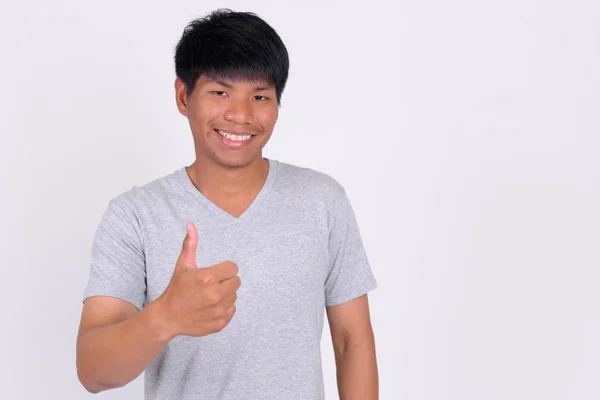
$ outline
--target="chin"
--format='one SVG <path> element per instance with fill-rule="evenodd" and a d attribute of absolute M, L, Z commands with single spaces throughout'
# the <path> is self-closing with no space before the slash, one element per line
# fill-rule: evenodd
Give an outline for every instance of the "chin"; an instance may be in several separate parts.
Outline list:
<path fill-rule="evenodd" d="M 229 155 L 225 154 L 215 154 L 214 160 L 220 165 L 226 168 L 241 168 L 245 167 L 253 162 L 255 162 L 257 158 L 261 160 L 262 156 L 260 153 L 255 155 L 240 154 L 236 156 Z"/>

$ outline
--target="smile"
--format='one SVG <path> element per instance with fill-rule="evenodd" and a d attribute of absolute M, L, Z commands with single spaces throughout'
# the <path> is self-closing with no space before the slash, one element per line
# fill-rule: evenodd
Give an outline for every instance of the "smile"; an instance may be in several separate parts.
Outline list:
<path fill-rule="evenodd" d="M 221 136 L 232 141 L 241 142 L 249 140 L 254 135 L 246 134 L 235 134 L 220 130 L 216 130 Z"/>
<path fill-rule="evenodd" d="M 235 133 L 214 129 L 215 132 L 220 140 L 222 144 L 231 149 L 239 149 L 244 148 L 251 143 L 256 135 L 247 134 L 240 132 Z"/>

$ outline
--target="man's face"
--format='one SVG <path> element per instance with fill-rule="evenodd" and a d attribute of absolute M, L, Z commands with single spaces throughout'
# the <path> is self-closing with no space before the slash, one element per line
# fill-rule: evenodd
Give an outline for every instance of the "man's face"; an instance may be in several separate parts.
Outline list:
<path fill-rule="evenodd" d="M 278 108 L 275 86 L 267 82 L 253 82 L 226 80 L 217 81 L 201 76 L 198 80 L 191 95 L 187 98 L 185 84 L 177 77 L 175 85 L 178 109 L 188 119 L 194 140 L 197 156 L 205 155 L 224 167 L 241 167 L 262 156 L 262 149 L 270 138 L 278 116 Z"/>

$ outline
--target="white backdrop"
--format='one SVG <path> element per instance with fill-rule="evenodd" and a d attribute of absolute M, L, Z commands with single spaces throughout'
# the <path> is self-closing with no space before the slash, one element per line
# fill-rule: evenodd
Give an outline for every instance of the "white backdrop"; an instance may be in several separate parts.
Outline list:
<path fill-rule="evenodd" d="M 187 122 L 175 109 L 173 50 L 186 22 L 219 6 L 256 12 L 274 26 L 288 47 L 292 65 L 277 127 L 264 155 L 329 173 L 347 187 L 379 287 L 370 297 L 378 353 L 381 399 L 441 400 L 600 399 L 600 290 L 600 160 L 600 4 L 595 1 L 443 1 L 347 3 L 321 0 L 294 5 L 267 1 L 191 1 L 38 1 L 4 3 L 0 9 L 0 133 L 2 307 L 0 393 L 2 399 L 91 399 L 76 379 L 75 342 L 93 235 L 109 199 L 137 184 L 148 182 L 193 161 L 192 141 Z M 333 353 L 327 325 L 322 336 L 327 399 L 337 399 Z M 100 399 L 142 399 L 143 381 L 139 378 L 128 386 L 98 395 Z"/>

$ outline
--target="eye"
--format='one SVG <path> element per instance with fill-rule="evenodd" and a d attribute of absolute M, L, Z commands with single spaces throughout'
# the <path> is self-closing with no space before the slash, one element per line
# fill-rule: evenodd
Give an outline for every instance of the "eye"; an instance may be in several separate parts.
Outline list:
<path fill-rule="evenodd" d="M 227 94 L 226 93 L 225 91 L 224 91 L 217 90 L 215 91 L 210 92 L 218 96 L 222 96 L 221 97 Z"/>
<path fill-rule="evenodd" d="M 268 97 L 261 95 L 256 95 L 254 98 L 257 100 L 261 101 L 265 101 L 268 100 Z"/>

